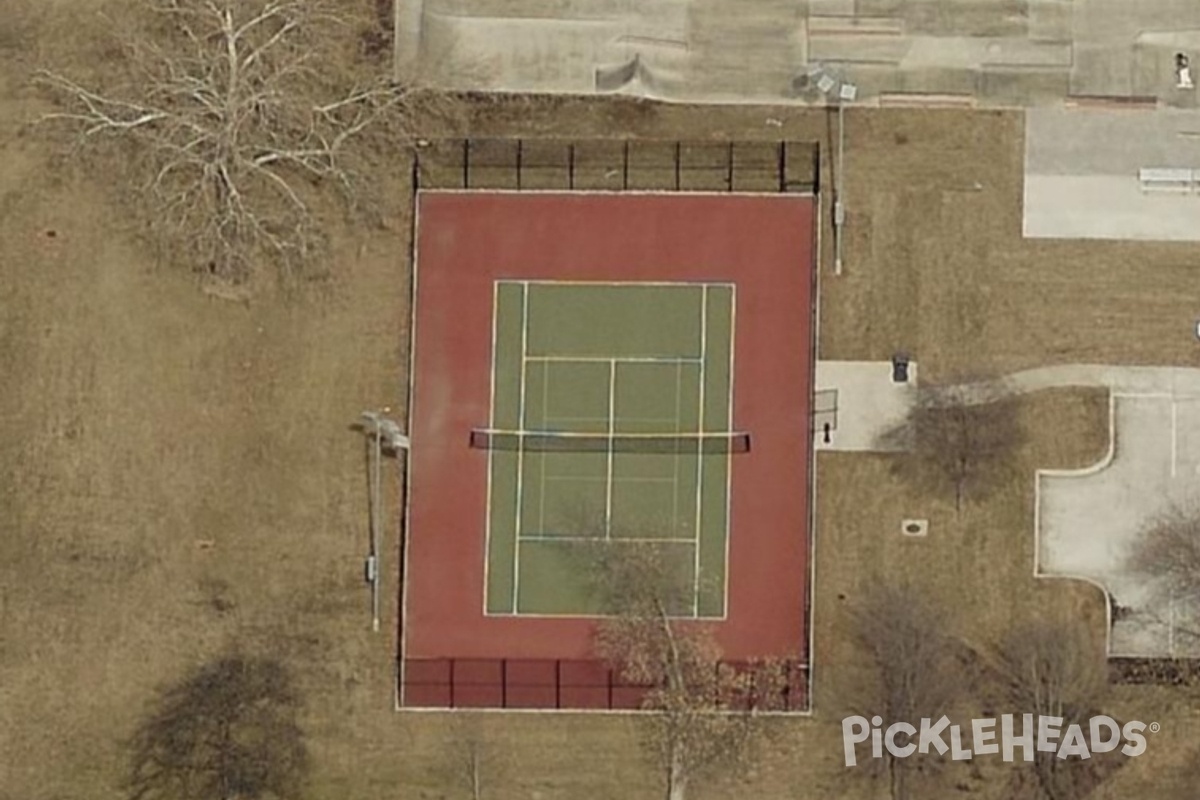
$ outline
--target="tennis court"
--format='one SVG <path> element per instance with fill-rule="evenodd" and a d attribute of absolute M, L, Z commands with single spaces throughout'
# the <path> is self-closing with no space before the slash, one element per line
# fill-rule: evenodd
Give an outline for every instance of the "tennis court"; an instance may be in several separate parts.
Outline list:
<path fill-rule="evenodd" d="M 681 616 L 720 617 L 724 615 L 731 454 L 748 450 L 748 434 L 732 432 L 734 286 L 726 284 L 670 284 L 501 281 L 496 283 L 491 427 L 473 432 L 473 446 L 490 449 L 486 599 L 488 614 L 594 614 L 604 612 L 589 558 L 598 540 L 619 546 L 622 541 L 652 542 L 688 591 Z"/>
<path fill-rule="evenodd" d="M 731 665 L 776 658 L 795 667 L 795 708 L 807 697 L 813 292 L 814 202 L 810 195 L 420 191 L 417 203 L 408 470 L 400 583 L 398 680 L 401 706 L 415 708 L 453 707 L 618 709 L 638 707 L 647 687 L 627 687 L 596 652 L 596 620 L 606 611 L 603 561 L 645 547 L 675 599 L 670 613 L 705 624 Z"/>

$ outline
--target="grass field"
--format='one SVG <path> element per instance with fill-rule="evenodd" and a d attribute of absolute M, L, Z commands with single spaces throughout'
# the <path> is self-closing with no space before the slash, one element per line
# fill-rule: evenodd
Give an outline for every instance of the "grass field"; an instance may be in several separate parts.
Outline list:
<path fill-rule="evenodd" d="M 366 485 L 362 442 L 346 428 L 363 408 L 403 406 L 407 320 L 408 163 L 398 155 L 386 229 L 334 229 L 334 279 L 287 296 L 266 292 L 241 305 L 203 296 L 190 279 L 151 259 L 100 179 L 61 167 L 38 136 L 21 136 L 19 124 L 42 107 L 22 81 L 31 63 L 11 44 L 0 43 L 0 373 L 7 377 L 0 398 L 0 798 L 62 800 L 120 797 L 126 739 L 157 689 L 226 646 L 280 654 L 295 672 L 307 702 L 304 721 L 316 762 L 310 798 L 447 798 L 468 796 L 459 755 L 473 737 L 488 743 L 487 774 L 496 798 L 655 798 L 660 793 L 628 718 L 396 715 L 392 710 L 392 637 L 372 634 L 360 566 L 366 547 Z M 1200 281 L 1185 246 L 1030 242 L 1020 240 L 1021 118 L 1015 113 L 852 109 L 848 114 L 846 274 L 822 273 L 822 357 L 882 359 L 901 346 L 915 353 L 924 376 L 985 375 L 1038 364 L 1083 361 L 1190 365 L 1195 357 L 1190 333 Z M 886 458 L 823 455 L 819 464 L 816 629 L 817 707 L 837 695 L 839 677 L 857 662 L 841 631 L 844 603 L 885 568 L 926 582 L 956 607 L 959 631 L 984 640 L 1045 602 L 1067 603 L 1094 626 L 1104 617 L 1097 596 L 1072 585 L 1032 582 L 1032 468 L 1090 463 L 1103 448 L 1103 400 L 1092 393 L 1057 392 L 1029 398 L 1022 407 L 1033 441 L 1022 455 L 1030 481 L 956 516 L 944 499 L 915 497 L 892 479 Z M 476 134 L 830 138 L 832 122 L 824 112 L 751 107 L 689 108 L 605 100 L 480 102 L 471 125 Z M 786 737 L 750 776 L 755 797 L 874 797 L 879 787 L 843 775 L 837 721 L 819 712 L 813 719 L 789 721 Z M 1165 728 L 1148 752 L 1097 794 L 1098 799 L 1158 792 L 1192 754 L 1200 724 L 1188 702 L 1159 690 L 1122 689 L 1119 702 L 1134 717 L 1154 715 Z M 894 529 L 901 512 L 929 517 L 932 531 L 924 541 L 903 540 Z M 697 797 L 730 796 L 719 787 L 697 787 Z M 1004 797 L 980 781 L 978 797 Z"/>

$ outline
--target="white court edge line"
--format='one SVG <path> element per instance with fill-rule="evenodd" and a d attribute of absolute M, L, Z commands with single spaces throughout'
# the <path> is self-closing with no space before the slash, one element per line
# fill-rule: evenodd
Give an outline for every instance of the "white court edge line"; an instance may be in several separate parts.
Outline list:
<path fill-rule="evenodd" d="M 606 476 L 605 538 L 607 542 L 611 537 L 613 488 L 613 474 L 615 449 L 609 446 L 607 455 Z M 608 403 L 608 434 L 610 438 L 614 436 L 615 430 L 616 361 L 610 359 Z"/>
<path fill-rule="evenodd" d="M 399 549 L 402 554 L 402 563 L 399 575 L 402 585 L 397 595 L 397 651 L 394 677 L 396 685 L 393 690 L 394 707 L 397 712 L 403 709 L 405 680 L 406 641 L 408 629 L 408 616 L 407 603 L 408 589 L 409 541 L 411 537 L 411 501 L 413 478 L 411 448 L 405 448 L 405 481 L 402 518 L 403 534 Z M 419 261 L 420 205 L 421 199 L 419 191 L 413 199 L 413 219 L 411 229 L 411 279 L 409 305 L 408 377 L 405 433 L 412 436 L 413 428 L 415 391 L 418 281 Z"/>
<path fill-rule="evenodd" d="M 684 357 L 655 357 L 651 356 L 635 357 L 608 357 L 586 356 L 537 356 L 531 355 L 526 358 L 532 362 L 568 362 L 591 363 L 604 363 L 615 362 L 619 364 L 632 363 L 644 363 L 668 365 L 673 364 L 700 364 L 700 358 Z"/>
<path fill-rule="evenodd" d="M 673 528 L 677 528 L 679 524 L 679 475 L 680 457 L 677 452 L 673 458 L 672 481 L 672 505 L 671 524 Z M 675 416 L 674 425 L 677 434 L 679 431 L 682 408 L 682 365 L 676 365 L 676 379 L 675 388 L 676 392 L 675 403 Z"/>
<path fill-rule="evenodd" d="M 701 369 L 700 384 L 700 414 L 699 427 L 703 429 L 704 362 L 707 358 L 706 324 L 708 288 L 729 288 L 731 300 L 730 335 L 730 362 L 728 423 L 731 429 L 733 414 L 733 391 L 734 335 L 736 311 L 736 284 L 730 282 L 679 281 L 675 282 L 607 281 L 558 281 L 502 279 L 495 281 L 497 293 L 500 284 L 522 285 L 525 293 L 523 304 L 522 350 L 527 350 L 528 307 L 528 290 L 530 286 L 547 285 L 664 286 L 686 288 L 700 288 L 702 296 L 702 356 L 696 359 L 674 359 L 683 363 L 698 363 Z M 724 583 L 723 609 L 720 615 L 700 616 L 698 611 L 699 599 L 699 548 L 697 545 L 694 565 L 693 618 L 720 621 L 728 618 L 729 551 L 730 547 L 729 527 L 731 498 L 731 454 L 726 454 L 727 464 Z M 484 616 L 508 616 L 560 618 L 578 617 L 572 614 L 542 615 L 520 612 L 517 607 L 519 556 L 517 549 L 521 540 L 530 538 L 518 536 L 514 545 L 514 573 L 513 610 L 509 612 L 489 612 L 486 607 L 486 588 L 484 602 Z M 523 354 L 519 419 L 524 427 L 524 403 L 525 361 L 555 360 L 551 357 L 528 356 Z M 522 455 L 518 453 L 518 521 L 522 500 Z M 696 541 L 698 545 L 702 479 L 697 480 L 697 528 Z M 593 358 L 600 362 L 641 361 L 637 359 Z M 560 360 L 577 361 L 584 359 L 565 357 Z M 506 432 L 491 427 L 488 432 L 499 433 Z M 554 477 L 547 480 L 573 480 L 568 477 L 558 478 Z M 570 436 L 570 432 L 554 432 L 558 435 Z M 654 362 L 660 362 L 665 359 L 645 359 Z M 677 543 L 684 540 L 671 539 L 666 541 Z M 701 472 L 703 459 L 696 469 Z M 495 354 L 493 350 L 493 371 L 495 364 Z M 613 483 L 609 480 L 609 493 Z"/>
<path fill-rule="evenodd" d="M 643 287 L 665 287 L 698 288 L 705 286 L 715 286 L 734 287 L 733 282 L 723 281 L 710 282 L 703 281 L 627 281 L 532 279 L 528 280 L 506 279 L 498 279 L 498 283 L 523 284 L 534 286 L 563 286 L 567 287 L 582 286 L 595 286 L 628 287 L 638 288 Z"/>
<path fill-rule="evenodd" d="M 520 539 L 523 499 L 523 473 L 524 447 L 517 450 L 517 496 L 514 535 L 512 609 L 511 613 L 515 614 L 519 613 L 519 585 Z M 518 399 L 518 418 L 520 426 L 525 427 L 526 364 L 529 311 L 529 282 L 522 282 L 522 327 L 520 385 L 520 391 Z"/>
<path fill-rule="evenodd" d="M 538 509 L 538 531 L 545 531 L 546 481 L 546 465 L 547 459 L 546 454 L 542 454 L 539 460 Z M 544 422 L 552 418 L 550 413 L 549 402 L 549 385 L 551 378 L 551 369 L 543 364 L 541 371 L 541 380 L 543 388 L 541 407 L 541 416 Z M 520 531 L 517 531 L 516 537 L 520 538 Z"/>
<path fill-rule="evenodd" d="M 480 196 L 493 195 L 558 195 L 574 197 L 599 196 L 668 197 L 695 197 L 773 199 L 780 201 L 811 200 L 819 195 L 809 191 L 804 192 L 702 191 L 691 191 L 604 189 L 573 190 L 569 189 L 519 189 L 447 188 L 424 188 L 419 191 L 425 193 L 447 195 L 476 195 Z"/>
<path fill-rule="evenodd" d="M 599 482 L 615 484 L 625 482 L 638 484 L 643 483 L 677 483 L 675 479 L 667 477 L 615 477 L 608 479 L 604 477 L 570 476 L 551 475 L 542 477 L 544 483 L 556 482 L 592 483 Z"/>
<path fill-rule="evenodd" d="M 703 532 L 702 517 L 702 492 L 704 472 L 704 456 L 700 452 L 697 457 L 695 512 L 695 540 L 697 544 L 694 550 L 693 569 L 693 616 L 699 616 L 700 581 L 700 551 L 699 542 Z M 705 424 L 706 363 L 708 352 L 707 343 L 707 319 L 708 285 L 704 284 L 701 293 L 700 364 L 698 412 L 698 433 L 704 434 Z"/>
<path fill-rule="evenodd" d="M 533 534 L 520 537 L 521 541 L 532 542 L 564 542 L 595 541 L 595 537 L 586 536 L 544 535 Z M 638 537 L 625 540 L 640 543 L 650 542 L 655 543 L 667 543 L 693 546 L 697 544 L 694 540 L 662 537 Z"/>
<path fill-rule="evenodd" d="M 495 452 L 489 449 L 488 455 L 485 518 L 485 546 L 484 551 L 482 608 L 485 617 L 488 613 L 490 568 L 493 479 Z M 497 352 L 499 317 L 498 311 L 499 303 L 500 281 L 493 281 L 493 310 L 491 356 L 491 364 L 492 374 L 490 384 L 489 409 L 489 427 L 495 427 L 495 398 L 498 379 L 497 360 Z"/>
<path fill-rule="evenodd" d="M 814 249 L 810 254 L 809 264 L 812 274 L 810 285 L 812 296 L 810 319 L 812 341 L 809 348 L 808 386 L 810 417 L 805 423 L 809 462 L 807 538 L 808 577 L 804 600 L 805 604 L 804 623 L 807 627 L 806 668 L 805 685 L 808 709 L 803 714 L 811 715 L 814 703 L 816 589 L 817 581 L 817 536 L 818 458 L 811 410 L 815 406 L 816 370 L 820 355 L 821 327 L 822 231 L 824 224 L 823 197 L 819 192 L 816 197 L 817 213 L 814 226 L 816 230 Z"/>
<path fill-rule="evenodd" d="M 493 428 L 475 429 L 478 433 L 489 435 L 546 436 L 563 439 L 589 439 L 604 438 L 606 434 L 595 432 L 567 431 L 548 429 L 529 429 L 517 431 Z M 645 433 L 635 432 L 618 434 L 622 439 L 634 441 L 641 439 L 651 440 L 660 439 L 664 436 L 672 437 L 676 436 L 684 440 L 727 439 L 747 435 L 746 431 L 712 432 L 702 433 L 677 431 L 666 433 Z M 650 421 L 663 421 L 656 418 L 626 418 L 631 420 Z M 581 417 L 575 419 L 591 421 L 599 418 Z M 573 419 L 566 416 L 557 419 Z"/>
<path fill-rule="evenodd" d="M 725 546 L 723 572 L 724 576 L 724 588 L 722 600 L 722 618 L 727 617 L 729 612 L 730 539 L 732 535 L 731 523 L 732 483 L 733 462 L 731 453 L 726 455 L 726 479 L 725 512 Z M 729 351 L 727 430 L 731 430 L 733 425 L 734 409 L 735 361 L 736 342 L 736 286 L 731 286 L 730 300 Z"/>
<path fill-rule="evenodd" d="M 412 282 L 410 293 L 410 313 L 408 411 L 408 431 L 412 430 L 414 400 L 416 341 L 416 323 L 418 272 L 420 198 L 422 194 L 452 194 L 457 193 L 488 194 L 489 190 L 460 191 L 420 189 L 414 199 Z M 406 491 L 404 501 L 404 517 L 405 533 L 403 545 L 404 552 L 403 591 L 400 601 L 402 619 L 407 622 L 407 602 L 412 474 L 410 453 L 406 461 Z M 394 711 L 446 713 L 447 709 L 437 708 L 406 707 L 403 703 L 405 640 L 408 628 L 405 624 L 404 633 L 399 639 L 396 689 L 394 691 Z M 573 713 L 617 715 L 642 715 L 656 712 L 616 709 L 588 710 L 523 709 L 506 708 L 502 709 L 477 709 L 485 713 Z M 814 632 L 811 616 L 812 605 L 810 602 L 809 637 L 808 657 L 802 666 L 806 669 L 809 709 L 799 712 L 763 712 L 763 716 L 811 716 L 813 673 L 812 661 Z M 810 546 L 810 570 L 809 593 L 814 592 L 816 572 L 815 553 L 815 525 L 816 503 L 811 502 L 812 527 Z M 736 195 L 759 197 L 816 199 L 819 211 L 821 204 L 821 195 L 811 193 L 792 193 L 786 194 L 741 192 Z M 724 620 L 728 615 L 729 548 L 729 530 L 727 521 L 725 576 L 726 589 L 725 602 L 725 613 L 718 617 L 703 617 L 699 619 Z M 636 194 L 674 196 L 679 193 L 657 192 L 576 192 L 572 194 Z M 813 461 L 810 496 L 815 498 L 816 465 L 816 448 L 810 448 Z M 674 285 L 695 286 L 693 282 L 647 284 L 639 281 L 643 285 Z M 558 615 L 520 614 L 533 618 L 563 618 Z M 730 287 L 736 297 L 736 285 L 732 283 L 713 283 Z M 733 338 L 733 319 L 736 315 L 736 301 L 731 320 L 731 342 Z M 610 282 L 602 285 L 626 285 L 630 282 Z M 484 611 L 486 616 L 486 575 L 485 571 Z M 727 197 L 730 193 L 711 193 L 712 196 Z M 730 375 L 730 392 L 732 397 L 734 377 Z M 496 281 L 495 283 L 527 283 L 519 281 Z M 730 504 L 727 496 L 726 512 L 728 521 Z M 691 192 L 692 195 L 706 196 L 710 193 Z M 734 355 L 734 347 L 731 343 L 731 362 Z M 516 194 L 516 192 L 493 192 L 499 194 Z M 820 222 L 816 238 L 820 241 Z M 818 336 L 814 329 L 814 347 Z M 812 369 L 815 370 L 816 359 L 814 355 Z M 816 264 L 819 271 L 819 250 Z M 490 522 L 490 506 L 487 514 Z M 1112 414 L 1110 409 L 1110 425 L 1112 420 Z M 493 369 L 495 355 L 493 348 Z M 1035 576 L 1037 571 L 1035 555 Z M 1110 444 L 1114 441 L 1110 434 Z"/>

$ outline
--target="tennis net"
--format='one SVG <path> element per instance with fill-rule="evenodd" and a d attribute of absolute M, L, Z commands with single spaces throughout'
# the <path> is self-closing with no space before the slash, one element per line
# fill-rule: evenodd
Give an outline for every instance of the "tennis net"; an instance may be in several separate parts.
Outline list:
<path fill-rule="evenodd" d="M 615 434 L 522 430 L 473 429 L 470 435 L 470 446 L 474 449 L 537 452 L 599 452 L 695 455 L 748 453 L 751 445 L 750 433 L 744 432 L 720 432 L 649 434 L 639 433 Z"/>

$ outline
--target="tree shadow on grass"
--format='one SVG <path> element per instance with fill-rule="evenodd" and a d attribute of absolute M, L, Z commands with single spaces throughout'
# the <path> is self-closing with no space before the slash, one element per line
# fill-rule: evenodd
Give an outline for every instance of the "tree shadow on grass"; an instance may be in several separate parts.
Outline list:
<path fill-rule="evenodd" d="M 195 668 L 179 682 L 166 688 L 130 740 L 130 760 L 126 788 L 130 800 L 193 800 L 276 798 L 282 800 L 299 796 L 305 784 L 310 764 L 305 738 L 296 720 L 301 701 L 283 664 L 271 659 L 234 654 L 220 656 Z"/>

